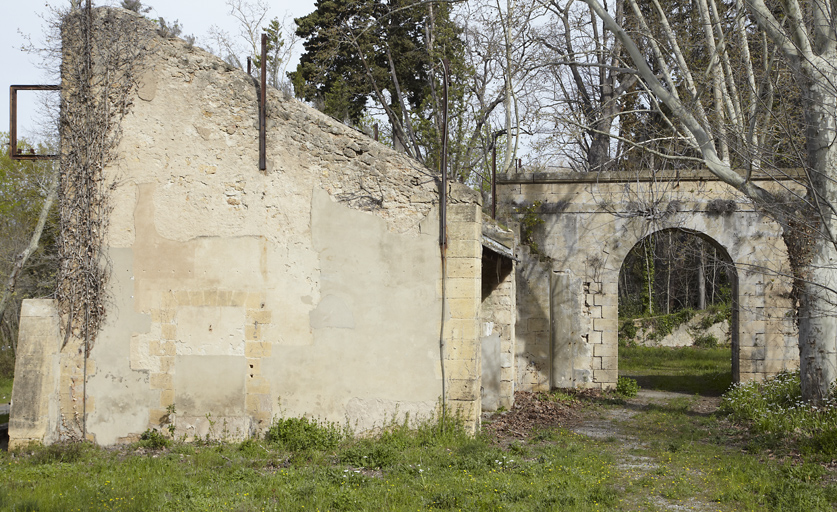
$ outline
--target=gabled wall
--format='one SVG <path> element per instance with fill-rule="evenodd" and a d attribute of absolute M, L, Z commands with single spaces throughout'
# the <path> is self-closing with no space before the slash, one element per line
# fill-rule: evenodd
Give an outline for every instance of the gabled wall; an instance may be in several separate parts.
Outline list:
<path fill-rule="evenodd" d="M 472 430 L 478 427 L 480 405 L 479 338 L 481 231 L 480 196 L 465 186 L 450 185 L 447 302 L 442 330 L 442 282 L 439 240 L 439 183 L 435 172 L 275 90 L 268 90 L 267 171 L 258 170 L 257 89 L 254 79 L 207 53 L 177 40 L 157 38 L 130 114 L 121 125 L 123 134 L 116 163 L 105 170 L 112 187 L 107 251 L 111 272 L 107 318 L 85 367 L 79 340 L 72 337 L 60 353 L 60 426 L 54 436 L 77 436 L 85 420 L 88 437 L 104 445 L 134 440 L 145 430 L 175 424 L 175 436 L 229 435 L 238 438 L 263 431 L 275 416 L 306 416 L 344 423 L 362 432 L 409 414 L 412 419 L 435 416 L 442 399 L 441 332 L 445 340 L 448 408 L 457 411 Z M 22 430 L 10 433 L 13 443 L 35 438 Z M 15 403 L 28 399 L 16 388 Z M 128 22 L 144 22 L 127 15 Z"/>

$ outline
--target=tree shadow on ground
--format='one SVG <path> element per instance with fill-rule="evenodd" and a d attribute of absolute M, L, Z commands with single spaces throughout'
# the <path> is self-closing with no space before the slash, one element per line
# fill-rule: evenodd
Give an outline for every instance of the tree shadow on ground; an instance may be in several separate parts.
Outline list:
<path fill-rule="evenodd" d="M 662 375 L 639 375 L 623 374 L 622 376 L 634 378 L 642 389 L 688 393 L 711 397 L 719 397 L 728 390 L 732 383 L 732 373 L 712 373 L 710 374 Z"/>

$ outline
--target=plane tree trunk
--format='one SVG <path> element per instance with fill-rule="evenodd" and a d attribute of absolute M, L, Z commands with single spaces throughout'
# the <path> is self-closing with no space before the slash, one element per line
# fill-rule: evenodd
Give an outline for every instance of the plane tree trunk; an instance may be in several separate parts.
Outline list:
<path fill-rule="evenodd" d="M 816 403 L 827 397 L 837 377 L 837 295 L 837 252 L 834 235 L 837 231 L 837 217 L 832 209 L 837 203 L 837 148 L 833 142 L 837 132 L 835 117 L 837 110 L 837 97 L 833 88 L 837 78 L 837 72 L 828 73 L 822 68 L 817 71 L 827 76 L 809 82 L 803 97 L 805 114 L 809 172 L 808 201 L 816 211 L 812 218 L 818 219 L 816 224 L 798 224 L 787 229 L 797 229 L 793 235 L 799 242 L 790 248 L 790 256 L 798 277 L 797 284 L 799 299 L 798 317 L 801 379 L 803 396 Z M 825 59 L 834 63 L 837 53 Z"/>

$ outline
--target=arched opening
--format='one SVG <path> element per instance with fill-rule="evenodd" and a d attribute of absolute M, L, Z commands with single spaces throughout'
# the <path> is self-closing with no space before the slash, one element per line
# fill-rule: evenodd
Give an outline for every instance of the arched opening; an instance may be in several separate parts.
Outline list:
<path fill-rule="evenodd" d="M 738 311 L 738 278 L 732 259 L 723 247 L 705 234 L 678 228 L 657 231 L 646 236 L 631 249 L 620 267 L 618 290 L 619 329 L 618 334 L 618 361 L 619 375 L 633 378 L 644 388 L 716 395 L 723 393 L 731 382 L 737 381 L 739 376 Z"/>

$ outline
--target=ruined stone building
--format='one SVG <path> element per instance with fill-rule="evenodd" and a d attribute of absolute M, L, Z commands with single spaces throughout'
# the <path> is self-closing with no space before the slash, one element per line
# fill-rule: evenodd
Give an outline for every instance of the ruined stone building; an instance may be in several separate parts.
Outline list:
<path fill-rule="evenodd" d="M 95 179 L 105 233 L 96 267 L 106 270 L 101 308 L 87 308 L 103 318 L 92 343 L 85 342 L 80 303 L 62 287 L 57 299 L 23 302 L 9 432 L 11 445 L 84 437 L 103 445 L 134 441 L 147 429 L 173 426 L 176 437 L 218 435 L 221 428 L 234 438 L 260 434 L 275 417 L 311 416 L 366 432 L 405 418 L 428 419 L 444 411 L 458 415 L 472 432 L 479 427 L 480 412 L 513 405 L 514 392 L 578 387 L 613 388 L 618 378 L 618 274 L 627 253 L 647 235 L 669 229 L 686 230 L 712 243 L 729 263 L 733 276 L 732 369 L 736 380 L 757 380 L 798 365 L 789 265 L 780 227 L 737 193 L 705 172 L 648 175 L 547 173 L 500 176 L 499 201 L 512 228 L 523 210 L 534 212 L 544 223 L 532 232 L 538 247 L 516 247 L 514 233 L 483 216 L 481 195 L 456 182 L 444 190 L 438 173 L 274 89 L 266 90 L 265 169 L 260 169 L 259 85 L 250 75 L 183 41 L 157 36 L 142 17 L 118 9 L 94 11 L 113 34 L 120 27 L 144 27 L 149 34 L 141 66 L 129 81 L 116 145 Z M 79 102 L 84 86 L 68 74 L 79 57 L 78 47 L 65 43 L 61 112 L 115 101 Z M 82 151 L 69 127 L 62 125 L 62 161 Z M 76 192 L 72 173 L 63 177 L 65 195 Z M 66 239 L 77 235 L 71 218 L 61 230 Z M 79 265 L 68 252 L 61 268 L 72 270 Z M 89 67 L 101 76 L 109 66 L 97 63 Z"/>
<path fill-rule="evenodd" d="M 134 441 L 147 429 L 175 425 L 175 436 L 205 437 L 213 424 L 237 438 L 261 433 L 277 416 L 306 416 L 345 424 L 360 432 L 406 418 L 427 419 L 438 415 L 442 405 L 472 429 L 478 429 L 482 389 L 491 405 L 511 402 L 514 295 L 510 259 L 512 240 L 508 231 L 484 225 L 480 194 L 461 184 L 448 185 L 446 276 L 441 275 L 439 174 L 274 89 L 267 90 L 266 170 L 259 170 L 258 86 L 254 78 L 184 41 L 155 36 L 150 40 L 113 160 L 103 171 L 110 208 L 104 257 L 109 268 L 104 322 L 85 361 L 83 341 L 65 327 L 67 310 L 52 300 L 29 300 L 23 306 L 10 431 L 11 446 L 85 436 L 102 445 Z M 100 11 L 121 23 L 142 24 L 147 21 L 123 11 Z M 482 365 L 480 336 L 486 338 L 488 364 Z M 65 102 L 75 87 L 64 79 Z"/>

